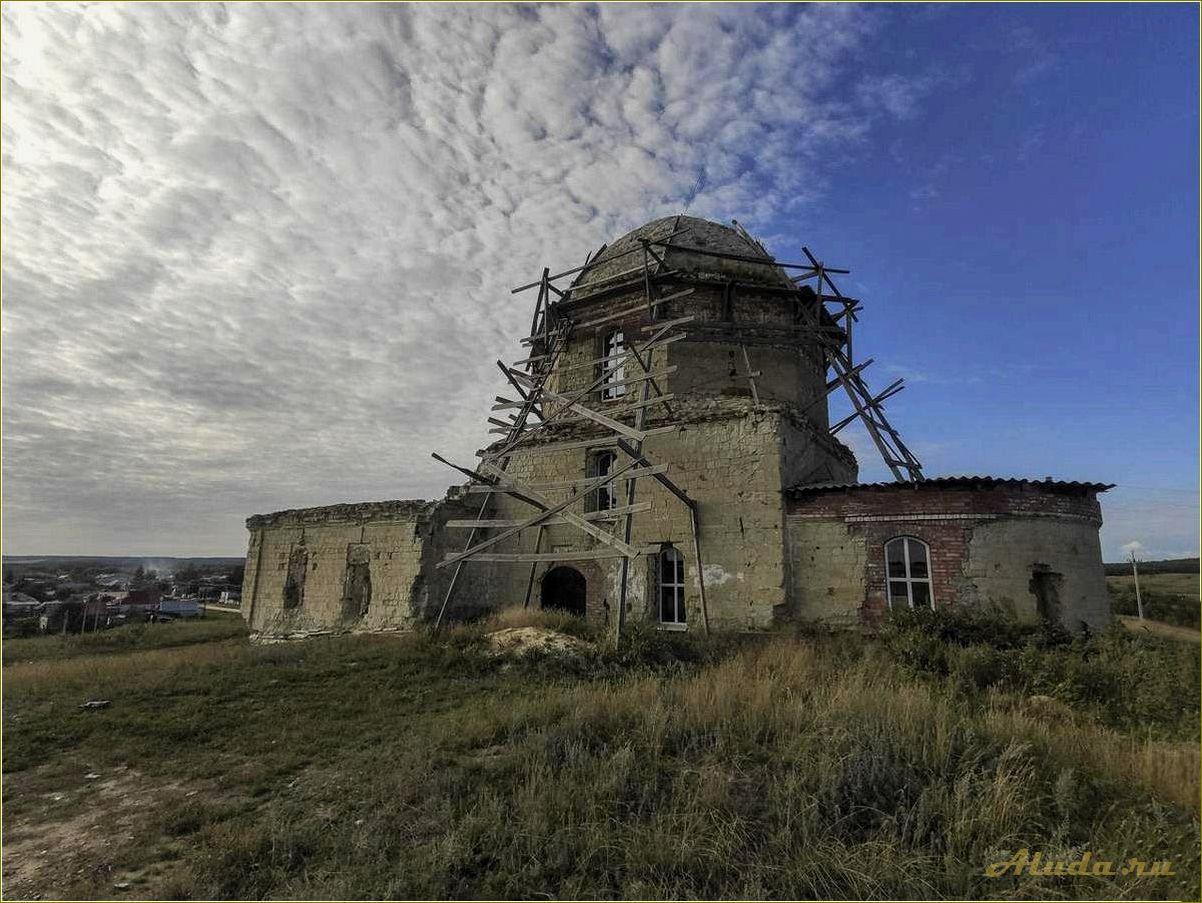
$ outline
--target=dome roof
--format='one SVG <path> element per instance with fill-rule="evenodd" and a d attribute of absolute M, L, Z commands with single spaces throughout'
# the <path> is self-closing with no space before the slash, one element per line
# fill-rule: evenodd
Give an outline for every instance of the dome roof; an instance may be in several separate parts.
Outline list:
<path fill-rule="evenodd" d="M 758 242 L 739 229 L 699 218 L 680 215 L 657 219 L 635 229 L 613 242 L 578 276 L 571 286 L 572 298 L 576 300 L 603 291 L 624 281 L 638 277 L 643 263 L 641 243 L 644 239 L 652 241 L 651 250 L 661 258 L 668 270 L 680 271 L 694 278 L 709 279 L 719 282 L 734 280 L 780 287 L 795 288 L 782 269 L 771 264 L 772 258 Z M 665 270 L 657 262 L 652 261 L 653 273 Z M 670 246 L 657 245 L 653 242 L 667 242 Z"/>

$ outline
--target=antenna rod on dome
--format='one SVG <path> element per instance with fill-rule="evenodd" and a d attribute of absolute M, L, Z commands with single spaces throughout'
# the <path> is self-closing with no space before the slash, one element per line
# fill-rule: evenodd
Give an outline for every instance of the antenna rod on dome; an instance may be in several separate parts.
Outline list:
<path fill-rule="evenodd" d="M 687 215 L 688 211 L 691 206 L 692 202 L 700 192 L 702 186 L 704 182 L 704 169 L 699 174 L 690 191 L 686 199 L 686 202 L 682 210 L 681 215 Z"/>

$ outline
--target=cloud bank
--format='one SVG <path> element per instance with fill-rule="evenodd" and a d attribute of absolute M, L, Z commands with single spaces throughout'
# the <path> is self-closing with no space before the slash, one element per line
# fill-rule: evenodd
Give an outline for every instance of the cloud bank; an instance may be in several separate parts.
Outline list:
<path fill-rule="evenodd" d="M 927 85 L 871 68 L 865 50 L 883 15 L 855 7 L 630 6 L 119 4 L 88 6 L 13 4 L 3 9 L 3 449 L 5 553 L 229 553 L 243 548 L 242 518 L 253 512 L 348 500 L 438 496 L 455 475 L 429 459 L 432 448 L 466 459 L 483 443 L 488 402 L 498 387 L 494 359 L 515 356 L 530 302 L 507 291 L 548 266 L 575 266 L 589 250 L 652 217 L 679 212 L 755 223 L 802 210 L 825 183 L 825 161 L 850 153 L 884 123 L 915 115 Z"/>

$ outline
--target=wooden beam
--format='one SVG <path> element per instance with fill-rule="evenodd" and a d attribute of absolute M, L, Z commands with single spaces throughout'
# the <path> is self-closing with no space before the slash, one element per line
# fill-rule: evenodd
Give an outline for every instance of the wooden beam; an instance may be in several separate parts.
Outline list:
<path fill-rule="evenodd" d="M 560 508 L 562 517 L 574 526 L 604 543 L 628 551 L 629 545 L 572 511 Z M 549 506 L 553 503 L 537 491 L 518 484 L 518 488 Z M 587 498 L 596 486 L 585 486 L 580 493 L 569 498 L 570 504 Z M 482 463 L 481 467 L 488 472 L 504 475 L 502 471 L 490 464 Z M 600 476 L 597 480 L 597 485 L 602 485 L 609 480 L 616 478 L 616 474 Z"/>
<path fill-rule="evenodd" d="M 745 345 L 740 345 L 745 366 L 748 372 L 743 375 L 749 382 L 753 398 L 753 404 L 758 407 L 760 403 L 759 395 L 755 381 L 755 377 L 762 374 L 758 371 L 752 372 L 747 350 Z"/>
<path fill-rule="evenodd" d="M 586 264 L 556 274 L 547 278 L 552 281 L 557 280 L 566 276 L 575 274 L 594 266 L 596 259 L 607 246 L 603 245 L 601 250 Z M 511 294 L 519 293 L 540 286 L 543 282 L 540 280 L 511 289 Z M 612 261 L 641 250 L 641 246 L 636 246 L 628 250 L 611 256 L 606 262 Z M 666 237 L 671 238 L 688 231 L 688 228 L 676 230 Z"/>
<path fill-rule="evenodd" d="M 640 331 L 649 332 L 666 327 L 674 327 L 687 324 L 692 322 L 696 319 L 695 314 L 667 321 L 657 322 L 640 327 Z M 645 345 L 644 350 L 648 350 Z M 681 338 L 685 337 L 682 333 Z"/>
<path fill-rule="evenodd" d="M 541 394 L 554 401 L 558 401 L 565 407 L 597 423 L 623 435 L 640 441 L 645 437 L 645 433 L 634 429 L 618 421 L 597 412 L 585 406 L 549 389 L 544 386 Z M 524 382 L 527 378 L 523 375 L 518 378 Z"/>
<path fill-rule="evenodd" d="M 537 562 L 531 562 L 531 564 L 524 601 L 523 608 L 529 608 L 537 566 Z M 540 551 L 545 529 L 544 525 L 540 525 L 536 538 L 534 552 L 536 555 Z"/>
<path fill-rule="evenodd" d="M 770 257 L 764 258 L 747 255 L 743 255 L 726 252 L 713 251 L 674 244 L 667 241 L 650 240 L 650 244 L 684 253 L 688 253 L 715 258 L 726 259 L 787 269 L 811 269 L 812 265 L 808 264 L 781 262 Z M 827 271 L 831 272 L 847 274 L 849 270 L 832 268 Z"/>
<path fill-rule="evenodd" d="M 678 365 L 670 365 L 662 369 L 644 373 L 644 374 L 625 378 L 618 381 L 603 384 L 600 390 L 614 389 L 624 387 L 633 386 L 646 381 L 665 377 L 672 374 L 678 370 Z"/>
<path fill-rule="evenodd" d="M 634 352 L 633 348 L 628 347 L 622 355 L 613 355 L 575 364 L 558 367 L 556 372 L 561 373 L 570 372 L 606 364 L 611 361 L 621 361 Z M 681 333 L 676 335 L 665 337 L 646 347 L 638 349 L 642 351 L 652 351 L 687 338 L 687 334 Z"/>
<path fill-rule="evenodd" d="M 566 406 L 546 414 L 543 421 L 521 436 L 512 440 L 499 450 L 489 453 L 489 460 L 498 460 L 503 458 L 522 441 L 528 442 L 532 436 L 547 428 L 563 411 L 568 410 Z M 614 367 L 605 370 L 586 387 L 573 393 L 571 401 L 581 400 L 599 388 L 603 383 L 607 375 L 618 368 Z M 672 327 L 665 325 L 648 338 L 641 348 L 645 348 L 664 336 Z M 533 385 L 533 381 L 525 374 L 521 374 L 520 378 L 525 383 Z M 661 396 L 664 394 L 658 385 L 652 380 L 651 384 Z M 631 346 L 636 356 L 641 349 Z M 545 385 L 546 376 L 544 375 L 539 387 Z M 640 365 L 646 371 L 646 363 L 640 360 Z"/>
<path fill-rule="evenodd" d="M 471 479 L 489 485 L 495 484 L 495 480 L 477 471 L 462 467 L 451 462 L 436 453 L 432 453 L 433 458 L 462 473 Z M 541 509 L 545 509 L 545 503 L 534 499 L 515 491 L 507 490 L 507 493 L 532 506 Z"/>
<path fill-rule="evenodd" d="M 596 479 L 581 493 L 544 509 L 516 526 L 505 530 L 460 553 L 450 554 L 436 565 L 440 568 L 459 561 L 474 558 L 479 552 L 491 547 L 517 534 L 522 530 L 542 523 L 547 519 L 586 497 L 589 491 L 607 483 L 633 468 L 637 462 L 632 461 L 611 475 L 606 475 Z M 605 535 L 603 541 L 608 541 L 622 547 L 624 554 L 631 554 L 630 547 L 625 543 L 596 528 L 581 518 L 576 519 L 587 528 L 586 532 Z M 522 488 L 513 483 L 509 490 L 515 494 L 520 493 Z M 505 474 L 501 472 L 500 477 L 505 478 Z"/>
<path fill-rule="evenodd" d="M 588 439 L 557 443 L 551 442 L 537 445 L 519 446 L 514 448 L 510 451 L 510 455 L 534 455 L 553 454 L 576 449 L 609 446 L 616 447 L 615 440 L 612 434 Z M 675 432 L 680 429 L 678 424 L 648 428 L 644 430 L 645 436 L 651 436 Z M 486 454 L 486 450 L 477 450 L 476 457 L 482 457 Z M 566 419 L 561 422 L 572 422 Z M 663 396 L 668 399 L 673 396 Z"/>
<path fill-rule="evenodd" d="M 872 357 L 857 365 L 850 370 L 839 375 L 826 383 L 826 393 L 828 394 L 838 388 L 844 381 L 861 372 L 875 361 Z"/>
<path fill-rule="evenodd" d="M 486 552 L 473 555 L 472 560 L 486 562 L 520 563 L 525 562 L 564 562 L 619 558 L 631 558 L 654 554 L 658 551 L 658 546 L 634 547 L 632 554 L 626 554 L 616 549 L 606 547 L 589 550 L 564 550 L 542 553 L 498 553 Z M 455 561 L 455 556 L 449 555 L 438 563 L 436 567 L 443 567 Z"/>
<path fill-rule="evenodd" d="M 530 346 L 537 342 L 546 340 L 551 337 L 556 337 L 566 334 L 562 331 L 557 329 L 551 329 L 537 335 L 531 335 L 520 339 L 519 343 L 524 346 Z"/>
<path fill-rule="evenodd" d="M 516 526 L 524 521 L 517 519 L 499 519 L 481 518 L 479 519 L 458 519 L 448 520 L 444 525 L 449 528 L 471 528 L 484 529 Z M 580 515 L 586 520 L 591 522 L 615 519 L 623 515 L 649 511 L 652 503 L 644 502 L 629 506 L 621 506 L 601 511 L 589 512 Z M 571 521 L 561 517 L 552 517 L 540 526 L 560 526 L 571 525 Z"/>
<path fill-rule="evenodd" d="M 574 324 L 579 329 L 585 329 L 638 314 L 680 297 L 694 293 L 694 289 L 688 289 L 678 293 L 648 302 L 642 302 L 627 307 L 595 319 Z"/>
<path fill-rule="evenodd" d="M 697 504 L 667 476 L 662 474 L 655 476 L 656 480 L 691 509 Z M 618 439 L 617 444 L 634 462 L 650 467 L 650 462 L 645 458 L 640 449 L 637 449 L 624 440 Z"/>
<path fill-rule="evenodd" d="M 704 577 L 704 569 L 699 534 L 699 524 L 698 507 L 695 503 L 690 508 L 690 519 L 693 544 L 695 556 L 697 585 L 699 592 L 704 633 L 708 636 L 710 631 L 707 600 Z"/>
<path fill-rule="evenodd" d="M 522 483 L 520 489 L 540 491 L 567 489 L 589 485 L 595 478 L 584 478 L 569 480 Z M 630 480 L 660 475 L 667 472 L 669 464 L 659 464 L 632 470 L 623 478 Z M 468 486 L 465 491 L 470 494 L 489 493 L 508 493 L 505 484 L 479 484 Z"/>
<path fill-rule="evenodd" d="M 607 408 L 606 413 L 610 416 L 623 416 L 641 409 L 653 407 L 660 404 L 665 404 L 676 397 L 674 393 L 649 397 L 649 401 L 624 404 L 619 407 Z M 578 422 L 588 418 L 576 417 L 568 417 L 559 419 L 558 423 L 563 424 Z M 676 430 L 675 426 L 668 428 L 655 428 L 656 431 Z M 643 432 L 647 435 L 652 435 L 652 430 L 644 429 Z M 648 381 L 653 378 L 647 377 Z"/>

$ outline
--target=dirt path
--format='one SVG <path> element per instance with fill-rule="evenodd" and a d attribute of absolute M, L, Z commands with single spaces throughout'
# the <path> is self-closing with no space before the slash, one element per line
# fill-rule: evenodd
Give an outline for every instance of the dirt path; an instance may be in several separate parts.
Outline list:
<path fill-rule="evenodd" d="M 15 816 L 5 816 L 3 827 L 3 895 L 5 900 L 30 900 L 69 897 L 75 887 L 89 885 L 102 896 L 135 896 L 144 894 L 147 888 L 138 886 L 114 863 L 117 851 L 133 842 L 146 825 L 165 806 L 180 805 L 201 791 L 180 781 L 155 781 L 132 769 L 122 767 L 105 774 L 89 773 L 80 785 L 38 794 L 38 804 Z M 5 796 L 22 794 L 22 785 L 37 783 L 33 772 L 18 772 L 5 776 Z"/>

